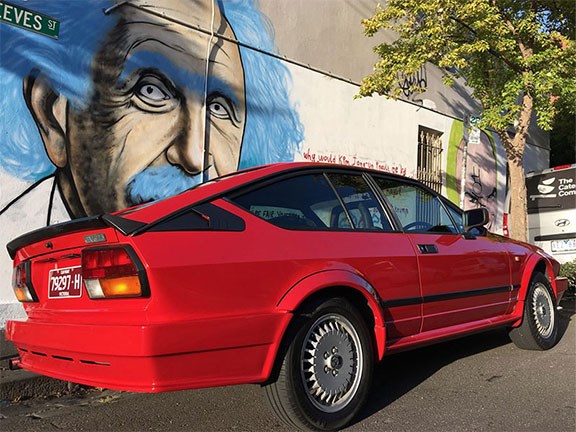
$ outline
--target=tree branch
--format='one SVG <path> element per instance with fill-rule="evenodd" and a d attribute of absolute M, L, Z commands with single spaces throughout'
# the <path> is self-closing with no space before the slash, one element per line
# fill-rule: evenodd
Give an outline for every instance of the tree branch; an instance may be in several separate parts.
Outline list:
<path fill-rule="evenodd" d="M 500 53 L 489 46 L 488 51 L 491 54 L 502 61 L 513 70 L 518 73 L 523 73 L 522 69 L 500 54 Z M 450 16 L 450 20 L 451 19 L 462 26 L 468 30 L 477 38 L 477 32 L 469 25 L 460 20 L 454 16 Z"/>
<path fill-rule="evenodd" d="M 496 0 L 491 0 L 492 6 L 496 9 L 506 25 L 510 30 L 516 39 L 519 48 L 522 55 L 525 60 L 532 56 L 533 52 L 531 47 L 527 47 L 525 43 L 521 39 L 512 21 L 501 7 L 498 6 Z M 532 5 L 532 9 L 535 11 L 537 7 L 537 2 L 533 0 Z M 528 69 L 524 69 L 525 72 Z"/>

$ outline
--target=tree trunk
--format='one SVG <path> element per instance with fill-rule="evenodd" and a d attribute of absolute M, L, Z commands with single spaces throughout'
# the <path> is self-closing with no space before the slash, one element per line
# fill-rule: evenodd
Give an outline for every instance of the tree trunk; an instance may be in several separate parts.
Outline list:
<path fill-rule="evenodd" d="M 524 170 L 521 159 L 516 158 L 509 161 L 509 176 L 510 180 L 509 191 L 511 199 L 510 202 L 509 224 L 510 236 L 514 239 L 522 241 L 527 241 L 527 195 Z"/>
<path fill-rule="evenodd" d="M 510 205 L 509 222 L 510 236 L 514 239 L 526 242 L 528 238 L 527 207 L 527 195 L 523 162 L 526 139 L 533 109 L 533 99 L 531 95 L 527 93 L 522 96 L 522 104 L 514 137 L 510 138 L 507 131 L 503 130 L 498 132 L 507 155 L 510 181 L 509 190 L 510 198 Z"/>

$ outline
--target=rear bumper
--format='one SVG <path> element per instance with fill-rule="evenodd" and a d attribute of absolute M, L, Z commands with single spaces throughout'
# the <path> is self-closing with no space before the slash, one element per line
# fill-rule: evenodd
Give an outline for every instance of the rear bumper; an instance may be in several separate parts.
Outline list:
<path fill-rule="evenodd" d="M 267 314 L 244 317 L 232 317 L 150 325 L 80 325 L 31 321 L 8 321 L 6 330 L 7 338 L 14 342 L 18 351 L 21 367 L 37 373 L 76 383 L 119 390 L 143 392 L 157 392 L 265 381 L 270 372 L 277 347 L 290 318 L 290 314 Z"/>

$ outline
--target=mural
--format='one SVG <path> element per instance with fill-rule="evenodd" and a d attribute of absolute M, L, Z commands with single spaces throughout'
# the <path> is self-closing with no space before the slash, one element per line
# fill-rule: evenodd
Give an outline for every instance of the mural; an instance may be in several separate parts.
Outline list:
<path fill-rule="evenodd" d="M 0 154 L 0 222 L 4 228 L 0 236 L 1 247 L 17 235 L 42 226 L 74 218 L 109 212 L 176 194 L 202 181 L 249 166 L 293 160 L 303 138 L 303 128 L 298 115 L 288 98 L 291 82 L 290 72 L 282 62 L 239 45 L 235 41 L 267 51 L 274 52 L 272 25 L 250 0 L 179 0 L 131 1 L 93 0 L 72 1 L 15 0 L 1 3 L 6 17 L 26 16 L 14 5 L 52 17 L 60 23 L 57 39 L 0 21 L 2 48 L 0 66 L 3 83 Z M 3 251 L 0 258 L 0 275 L 3 281 L 10 281 L 11 261 Z"/>
<path fill-rule="evenodd" d="M 134 0 L 126 4 L 93 0 L 78 2 L 26 2 L 25 6 L 61 20 L 61 37 L 56 40 L 2 24 L 2 74 L 9 77 L 9 97 L 3 97 L 2 155 L 2 169 L 13 175 L 38 183 L 53 181 L 49 204 L 52 212 L 61 211 L 56 218 L 48 212 L 46 223 L 60 218 L 64 212 L 72 218 L 116 210 L 132 205 L 173 195 L 201 181 L 251 165 L 291 159 L 303 136 L 298 116 L 287 100 L 288 71 L 279 61 L 244 50 L 231 41 L 201 33 L 192 27 L 213 28 L 218 34 L 266 49 L 272 49 L 272 40 L 263 16 L 254 7 L 251 0 L 218 2 L 213 12 L 211 0 L 159 0 L 152 3 Z M 272 109 L 279 113 L 264 130 L 264 115 Z M 18 200 L 14 200 L 0 209 L 5 214 Z M 36 127 L 25 125 L 32 120 Z M 62 202 L 64 209 L 56 208 Z"/>
<path fill-rule="evenodd" d="M 490 222 L 487 228 L 492 229 L 497 219 L 499 202 L 498 201 L 498 167 L 496 149 L 493 136 L 481 130 L 478 142 L 469 142 L 467 148 L 467 164 L 466 169 L 464 209 L 486 208 L 490 214 Z M 446 173 L 447 177 L 447 193 L 450 200 L 459 205 L 460 201 L 464 141 L 463 122 L 455 120 L 453 124 L 449 142 Z"/>
<path fill-rule="evenodd" d="M 293 61 L 319 57 L 318 46 L 308 42 L 318 36 L 319 21 L 333 28 L 354 29 L 358 24 L 357 0 L 341 0 L 341 8 L 320 1 L 310 22 L 310 4 L 301 1 L 292 18 L 306 19 L 295 33 L 293 20 L 285 20 L 284 3 L 276 0 L 5 0 L 0 2 L 0 72 L 2 79 L 0 130 L 0 288 L 0 333 L 6 319 L 23 316 L 10 286 L 12 263 L 4 244 L 22 233 L 65 220 L 103 213 L 171 196 L 210 178 L 255 165 L 294 160 L 342 164 L 416 176 L 418 131 L 421 126 L 445 133 L 458 122 L 442 113 L 415 104 L 378 98 L 354 99 L 359 87 Z M 358 57 L 332 55 L 341 51 L 341 41 L 321 38 L 322 55 L 334 63 L 335 70 L 372 62 L 371 48 L 350 50 Z M 479 185 L 469 189 L 482 204 L 492 199 L 490 153 L 477 169 L 469 168 Z M 462 126 L 458 138 L 450 141 L 454 157 L 448 160 L 448 182 L 457 176 L 457 154 L 462 135 Z M 276 51 L 275 32 L 285 48 L 294 49 L 288 59 Z M 430 83 L 431 77 L 424 70 L 406 79 Z M 262 13 L 263 9 L 276 18 L 274 22 Z"/>

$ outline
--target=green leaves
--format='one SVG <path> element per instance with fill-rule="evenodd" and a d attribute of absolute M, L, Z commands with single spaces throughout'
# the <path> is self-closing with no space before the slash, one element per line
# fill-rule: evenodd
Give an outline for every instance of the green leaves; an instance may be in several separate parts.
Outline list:
<path fill-rule="evenodd" d="M 380 59 L 374 66 L 373 72 L 362 81 L 359 96 L 370 96 L 374 93 L 397 99 L 401 94 L 400 84 L 406 75 L 414 74 L 428 61 L 445 70 L 444 82 L 449 86 L 456 76 L 464 76 L 469 86 L 474 89 L 474 95 L 482 104 L 484 111 L 482 127 L 492 127 L 502 132 L 514 127 L 522 108 L 523 95 L 529 94 L 534 103 L 530 108 L 536 111 L 539 126 L 545 129 L 549 128 L 555 113 L 554 101 L 558 97 L 568 101 L 571 106 L 576 106 L 576 51 L 573 34 L 575 6 L 573 1 L 525 0 L 388 0 L 384 6 L 379 6 L 372 17 L 362 21 L 366 36 L 372 36 L 382 29 L 394 31 L 399 37 L 392 43 L 383 43 L 374 48 Z M 426 91 L 415 83 L 409 91 Z"/>

